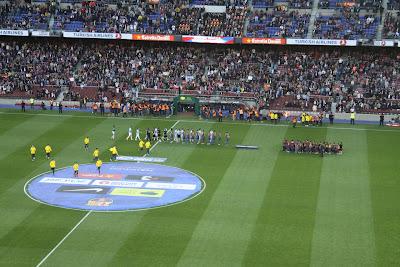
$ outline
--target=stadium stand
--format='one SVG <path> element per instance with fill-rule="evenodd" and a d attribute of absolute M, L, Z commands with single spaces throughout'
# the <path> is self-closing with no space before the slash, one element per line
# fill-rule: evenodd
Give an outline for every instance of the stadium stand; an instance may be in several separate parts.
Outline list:
<path fill-rule="evenodd" d="M 247 0 L 191 0 L 190 3 L 192 5 L 208 5 L 215 6 L 229 6 L 233 7 L 238 6 L 246 6 L 247 4 Z"/>
<path fill-rule="evenodd" d="M 253 0 L 252 4 L 254 8 L 268 8 L 266 9 L 274 7 L 274 0 Z"/>
<path fill-rule="evenodd" d="M 319 7 L 324 8 L 329 8 L 329 9 L 333 8 L 337 8 L 339 9 L 344 8 L 348 8 L 350 7 L 355 9 L 358 10 L 360 9 L 373 10 L 377 11 L 382 5 L 382 0 L 320 0 L 319 5 Z"/>
<path fill-rule="evenodd" d="M 380 22 L 380 19 L 374 15 L 360 15 L 359 13 L 353 12 L 347 8 L 345 9 L 341 9 L 337 15 L 319 15 L 316 19 L 315 23 L 315 27 L 313 36 L 317 38 L 330 39 L 358 39 L 362 38 L 373 39 L 376 35 L 378 26 Z"/>
<path fill-rule="evenodd" d="M 49 30 L 75 32 L 121 33 L 170 34 L 244 37 L 286 37 L 293 38 L 356 39 L 396 38 L 396 30 L 398 23 L 398 15 L 396 11 L 400 8 L 398 1 L 388 0 L 386 9 L 381 0 L 320 0 L 315 7 L 312 0 L 256 0 L 248 2 L 247 0 L 167 0 L 146 2 L 133 0 L 121 1 L 82 1 L 68 0 L 64 1 L 40 0 L 29 4 L 19 1 L 0 1 L 0 29 Z"/>
<path fill-rule="evenodd" d="M 55 98 L 59 91 L 61 86 L 66 86 L 70 84 L 69 78 L 71 77 L 72 71 L 79 61 L 83 47 L 75 44 L 63 44 L 59 43 L 55 44 L 31 42 L 1 42 L 0 47 L 0 71 L 1 75 L 0 86 L 0 94 L 3 96 L 13 97 L 34 96 L 41 98 Z"/>
<path fill-rule="evenodd" d="M 163 5 L 149 5 L 143 2 L 133 6 L 125 6 L 118 8 L 104 4 L 90 4 L 86 6 L 77 5 L 64 7 L 57 11 L 53 28 L 57 30 L 93 32 L 113 32 L 130 33 L 134 32 L 147 33 L 177 33 L 181 19 L 187 18 L 191 13 L 183 3 L 180 5 L 174 5 L 172 1 L 165 1 Z M 193 22 L 193 19 L 188 21 Z"/>
<path fill-rule="evenodd" d="M 312 0 L 289 0 L 288 3 L 289 8 L 298 9 L 310 9 L 312 6 Z"/>
<path fill-rule="evenodd" d="M 72 41 L 36 41 L 5 39 L 0 42 L 0 96 L 5 97 L 35 97 L 39 99 L 55 99 L 63 89 L 67 100 L 77 100 L 84 98 L 89 100 L 108 99 L 131 95 L 138 91 L 149 96 L 175 96 L 180 92 L 188 95 L 225 97 L 256 100 L 259 105 L 291 109 L 348 111 L 353 107 L 359 111 L 372 112 L 399 108 L 400 92 L 399 88 L 400 56 L 397 51 L 385 50 L 359 51 L 324 48 L 262 47 L 218 46 L 208 47 L 173 44 L 136 43 L 133 47 L 130 42 Z M 131 0 L 127 1 L 50 1 L 40 0 L 29 4 L 19 1 L 5 1 L 0 3 L 0 29 L 34 29 L 78 32 L 163 34 L 274 38 L 301 38 L 336 39 L 375 39 L 381 36 L 385 39 L 399 39 L 400 24 L 398 15 L 399 1 L 388 0 L 386 10 L 381 0 L 321 0 L 317 2 L 306 0 L 193 0 L 167 0 L 148 2 Z M 310 14 L 318 14 L 315 18 Z"/>
<path fill-rule="evenodd" d="M 0 4 L 0 27 L 4 29 L 11 29 L 15 30 L 24 29 L 39 29 L 44 30 L 48 29 L 49 22 L 52 10 L 52 4 L 50 3 L 40 4 L 42 5 L 34 4 L 18 4 L 5 2 L 4 6 Z"/>
<path fill-rule="evenodd" d="M 391 13 L 387 13 L 385 19 L 383 30 L 383 37 L 389 39 L 399 39 L 400 35 L 400 22 L 399 18 Z"/>
<path fill-rule="evenodd" d="M 331 102 L 341 103 L 335 107 L 339 111 L 347 111 L 354 107 L 359 111 L 375 112 L 399 107 L 400 93 L 400 55 L 397 51 L 389 50 L 369 49 L 367 54 L 362 50 L 345 50 L 338 48 L 308 48 L 288 47 L 248 48 L 217 46 L 211 50 L 204 47 L 176 45 L 142 43 L 132 46 L 128 43 L 78 42 L 63 43 L 55 41 L 51 43 L 14 41 L 0 43 L 0 67 L 1 71 L 0 90 L 2 96 L 15 97 L 25 97 L 34 96 L 41 99 L 55 98 L 62 87 L 68 87 L 69 91 L 66 96 L 71 99 L 82 97 L 93 100 L 105 97 L 111 99 L 115 97 L 132 95 L 138 87 L 143 94 L 172 96 L 177 95 L 179 91 L 185 94 L 201 96 L 218 96 L 256 99 L 259 104 L 279 108 L 315 110 L 331 110 Z"/>
<path fill-rule="evenodd" d="M 400 10 L 400 2 L 396 0 L 388 0 L 387 5 L 387 9 L 390 10 Z"/>
<path fill-rule="evenodd" d="M 244 27 L 244 21 L 246 17 L 247 13 L 247 9 L 243 7 L 228 7 L 225 13 L 206 13 L 203 18 L 199 24 L 199 29 L 198 33 L 201 35 L 212 36 L 231 36 L 238 37 L 242 36 L 243 31 Z"/>
<path fill-rule="evenodd" d="M 251 16 L 249 25 L 247 31 L 247 36 L 256 37 L 262 36 L 271 37 L 298 37 L 302 38 L 306 37 L 310 18 L 310 14 L 301 14 L 297 11 L 287 12 L 278 12 L 268 13 L 264 11 L 254 11 Z"/>

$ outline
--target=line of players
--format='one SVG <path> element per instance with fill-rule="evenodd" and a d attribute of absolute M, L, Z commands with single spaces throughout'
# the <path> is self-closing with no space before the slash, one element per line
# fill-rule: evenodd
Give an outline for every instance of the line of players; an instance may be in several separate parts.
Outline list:
<path fill-rule="evenodd" d="M 224 137 L 222 136 L 222 132 L 218 132 L 213 130 L 210 130 L 207 132 L 202 129 L 195 130 L 193 129 L 172 129 L 168 130 L 166 127 L 162 132 L 159 128 L 155 128 L 151 130 L 147 128 L 144 135 L 144 137 L 142 140 L 140 129 L 136 129 L 136 134 L 134 140 L 139 142 L 139 148 L 143 148 L 143 143 L 144 145 L 153 140 L 157 142 L 161 141 L 173 143 L 202 144 L 206 143 L 211 145 L 214 144 L 222 145 L 223 144 L 228 145 L 230 141 L 230 136 L 229 132 L 225 132 Z M 132 129 L 131 126 L 128 130 L 128 135 L 125 140 L 133 140 Z M 115 139 L 115 126 L 112 132 L 112 139 Z"/>
<path fill-rule="evenodd" d="M 179 143 L 190 143 L 205 144 L 207 139 L 207 144 L 216 144 L 221 145 L 223 142 L 222 137 L 222 133 L 211 130 L 207 133 L 201 129 L 195 131 L 192 129 L 172 129 L 168 130 L 165 128 L 162 135 L 160 129 L 156 128 L 152 131 L 147 127 L 144 140 L 141 139 L 140 134 L 140 129 L 136 129 L 135 141 L 139 141 L 139 150 L 146 149 L 146 155 L 150 155 L 151 141 L 167 141 Z M 49 165 L 53 175 L 55 174 L 56 162 L 54 158 L 51 158 L 52 148 L 48 143 L 44 148 L 47 160 L 50 160 Z M 99 158 L 100 152 L 97 147 L 93 152 L 93 161 L 94 159 L 99 175 L 101 172 L 101 167 L 103 163 Z M 115 145 L 108 149 L 110 153 L 110 161 L 115 161 L 118 155 L 118 151 Z M 30 148 L 31 161 L 36 161 L 37 148 L 32 144 Z M 85 151 L 88 151 L 90 141 L 89 137 L 85 137 L 83 142 Z M 76 161 L 73 165 L 74 175 L 77 178 L 79 170 L 79 165 Z M 230 134 L 225 131 L 225 145 L 229 144 L 230 140 Z M 133 140 L 132 132 L 132 128 L 129 126 L 127 140 Z M 115 141 L 116 131 L 115 126 L 113 126 L 111 139 Z"/>

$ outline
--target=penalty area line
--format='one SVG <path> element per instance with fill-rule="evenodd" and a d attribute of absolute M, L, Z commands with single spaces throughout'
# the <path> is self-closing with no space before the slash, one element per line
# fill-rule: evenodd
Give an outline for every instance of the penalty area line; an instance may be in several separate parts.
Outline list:
<path fill-rule="evenodd" d="M 89 210 L 74 227 L 68 232 L 54 248 L 37 264 L 36 267 L 40 267 L 57 249 L 59 247 L 60 247 L 67 238 L 84 222 L 93 211 L 94 210 Z M 150 152 L 151 151 L 162 141 L 158 141 L 150 148 Z M 180 121 L 181 120 L 178 120 L 172 125 L 170 129 L 174 128 Z M 142 157 L 146 157 L 148 155 L 146 154 Z M 170 132 L 170 130 L 167 131 Z"/>

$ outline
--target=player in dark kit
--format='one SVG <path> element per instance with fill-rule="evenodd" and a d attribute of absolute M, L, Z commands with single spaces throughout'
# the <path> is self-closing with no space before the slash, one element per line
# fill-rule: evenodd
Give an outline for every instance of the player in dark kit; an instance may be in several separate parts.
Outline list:
<path fill-rule="evenodd" d="M 100 101 L 100 115 L 103 116 L 104 116 L 105 112 L 105 108 L 103 100 L 101 103 Z"/>
<path fill-rule="evenodd" d="M 167 137 L 168 133 L 168 130 L 165 128 L 163 132 L 163 141 L 167 141 L 168 139 L 168 135 Z"/>
<path fill-rule="evenodd" d="M 333 124 L 334 119 L 334 115 L 331 111 L 329 114 L 329 120 L 330 124 Z"/>
<path fill-rule="evenodd" d="M 380 117 L 379 126 L 384 126 L 384 114 L 382 113 L 381 112 Z"/>
<path fill-rule="evenodd" d="M 149 128 L 148 127 L 146 131 L 146 135 L 145 139 L 146 141 L 150 141 L 151 139 L 151 132 Z"/>
<path fill-rule="evenodd" d="M 223 114 L 221 108 L 218 112 L 218 122 L 222 122 Z"/>
<path fill-rule="evenodd" d="M 222 143 L 222 136 L 221 132 L 219 132 L 215 135 L 217 135 L 217 141 L 218 145 L 221 145 Z"/>
<path fill-rule="evenodd" d="M 61 110 L 63 109 L 62 102 L 59 102 L 59 107 L 58 105 L 59 109 L 59 110 L 60 115 L 63 111 Z"/>
<path fill-rule="evenodd" d="M 323 144 L 322 143 L 319 147 L 319 152 L 321 157 L 323 157 L 325 152 L 325 148 Z"/>
<path fill-rule="evenodd" d="M 25 105 L 26 105 L 24 101 L 22 100 L 21 104 L 21 108 L 22 112 L 25 112 Z"/>

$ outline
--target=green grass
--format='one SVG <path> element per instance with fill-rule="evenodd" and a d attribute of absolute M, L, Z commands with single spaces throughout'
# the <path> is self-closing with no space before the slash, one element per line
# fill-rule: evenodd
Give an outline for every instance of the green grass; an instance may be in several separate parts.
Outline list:
<path fill-rule="evenodd" d="M 138 118 L 132 119 L 92 117 L 89 113 L 67 113 L 60 116 L 50 112 L 29 112 L 20 114 L 14 110 L 1 110 L 0 118 L 0 266 L 36 266 L 71 230 L 88 213 L 47 206 L 33 201 L 24 194 L 24 184 L 31 178 L 48 170 L 48 162 L 44 157 L 43 148 L 46 143 L 52 144 L 58 167 L 70 166 L 75 161 L 82 163 L 91 162 L 91 152 L 83 151 L 83 139 L 87 134 L 91 139 L 91 147 L 100 147 L 103 161 L 108 161 L 108 148 L 115 143 L 122 155 L 141 155 L 135 143 L 125 141 L 128 126 L 143 128 L 169 128 L 179 119 L 178 127 L 213 129 L 231 132 L 231 146 L 215 146 L 161 143 L 154 148 L 151 155 L 169 158 L 166 164 L 191 171 L 201 176 L 207 182 L 206 190 L 196 198 L 177 205 L 150 210 L 120 213 L 91 213 L 46 260 L 42 266 L 297 266 L 400 266 L 400 142 L 400 131 L 371 125 L 339 125 L 317 128 L 293 128 L 282 125 L 275 126 L 264 123 L 218 122 L 200 120 L 196 118 Z M 281 152 L 281 141 L 285 138 L 343 141 L 345 153 L 340 156 L 295 155 Z M 234 144 L 260 145 L 260 150 L 235 150 Z M 38 159 L 32 163 L 29 156 L 29 147 L 32 143 L 38 147 Z M 117 127 L 117 141 L 109 140 L 113 124 Z"/>

